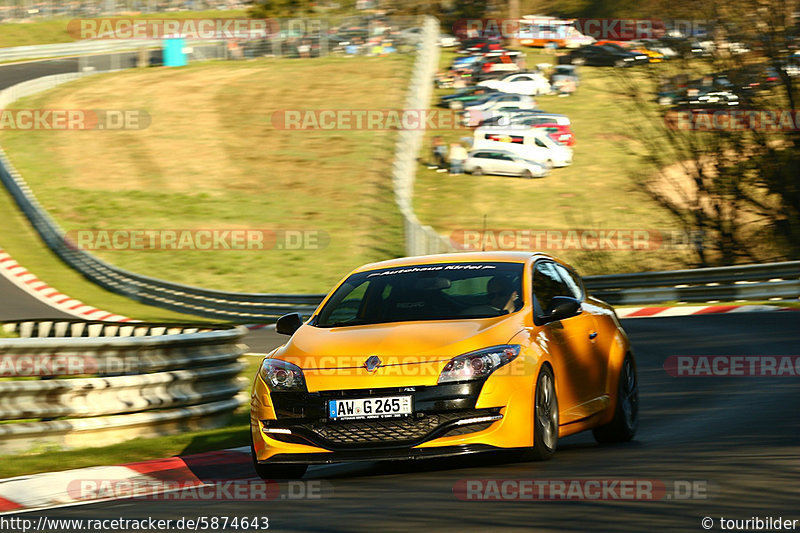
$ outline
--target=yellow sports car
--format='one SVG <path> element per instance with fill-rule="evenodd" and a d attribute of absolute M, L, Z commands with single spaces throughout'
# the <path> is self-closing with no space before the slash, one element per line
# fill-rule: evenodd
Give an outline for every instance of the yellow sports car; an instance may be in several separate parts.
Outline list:
<path fill-rule="evenodd" d="M 426 458 L 516 448 L 532 459 L 547 459 L 556 451 L 558 438 L 591 428 L 598 442 L 627 441 L 634 436 L 638 419 L 638 385 L 634 355 L 612 307 L 587 295 L 580 277 L 568 266 L 545 254 L 514 252 L 476 252 L 405 258 L 366 265 L 353 271 L 336 286 L 304 324 L 299 314 L 284 315 L 276 324 L 277 333 L 291 335 L 289 342 L 267 354 L 253 383 L 251 399 L 252 456 L 257 473 L 263 478 L 292 478 L 304 475 L 307 465 L 345 461 Z"/>

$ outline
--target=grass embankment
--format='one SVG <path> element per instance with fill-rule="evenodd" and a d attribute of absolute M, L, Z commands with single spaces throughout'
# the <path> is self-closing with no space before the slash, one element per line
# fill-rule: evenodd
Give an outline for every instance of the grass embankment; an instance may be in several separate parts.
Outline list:
<path fill-rule="evenodd" d="M 328 58 L 316 60 L 262 59 L 248 62 L 199 64 L 180 69 L 152 69 L 94 76 L 15 103 L 16 108 L 88 109 L 142 109 L 153 117 L 149 128 L 137 131 L 3 131 L 0 142 L 45 207 L 66 230 L 97 229 L 233 229 L 304 230 L 320 237 L 322 248 L 297 250 L 204 250 L 96 251 L 98 256 L 123 268 L 174 281 L 223 290 L 259 292 L 322 292 L 349 270 L 362 263 L 402 254 L 402 229 L 393 198 L 389 171 L 396 137 L 392 131 L 316 130 L 286 131 L 273 125 L 273 111 L 292 109 L 377 109 L 401 106 L 412 61 L 410 55 L 375 58 Z M 14 256 L 24 245 L 0 238 L 0 243 Z M 82 289 L 70 295 L 82 299 Z"/>
<path fill-rule="evenodd" d="M 618 70 L 609 68 L 581 67 L 581 85 L 571 97 L 537 96 L 537 107 L 546 111 L 569 115 L 575 136 L 574 163 L 569 167 L 556 169 L 545 179 L 528 180 L 496 176 L 448 176 L 420 165 L 415 188 L 415 208 L 421 221 L 432 226 L 445 236 L 462 229 L 482 230 L 485 215 L 488 229 L 552 230 L 584 229 L 625 230 L 655 230 L 672 239 L 672 232 L 681 232 L 677 221 L 645 193 L 642 180 L 653 170 L 646 160 L 647 149 L 639 137 L 639 128 L 652 129 L 640 115 L 630 113 L 630 105 L 626 105 Z M 685 251 L 657 247 L 649 250 L 623 251 L 593 251 L 555 248 L 547 251 L 574 264 L 585 274 L 679 268 L 690 258 Z M 472 135 L 472 130 L 465 129 L 458 131 L 428 132 L 421 161 L 428 162 L 432 135 L 440 134 L 449 143 Z M 555 63 L 555 57 L 528 49 L 527 63 L 530 68 L 541 62 Z M 628 71 L 625 75 L 636 76 L 643 83 L 652 83 L 643 72 Z M 444 52 L 441 62 L 443 67 L 451 62 L 455 54 Z M 451 88 L 435 91 L 435 106 L 440 95 L 451 93 Z M 660 68 L 657 63 L 644 68 Z"/>

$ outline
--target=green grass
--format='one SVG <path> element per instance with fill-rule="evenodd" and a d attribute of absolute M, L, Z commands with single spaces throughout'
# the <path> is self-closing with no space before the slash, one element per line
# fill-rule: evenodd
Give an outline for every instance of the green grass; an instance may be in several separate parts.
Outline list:
<path fill-rule="evenodd" d="M 457 229 L 482 229 L 485 215 L 488 229 L 646 229 L 666 232 L 679 229 L 676 220 L 645 193 L 642 179 L 653 170 L 646 159 L 646 148 L 638 137 L 637 127 L 650 128 L 641 117 L 630 113 L 620 89 L 619 71 L 609 68 L 581 67 L 581 85 L 572 97 L 537 96 L 537 108 L 570 116 L 576 140 L 573 165 L 555 170 L 545 179 L 527 180 L 496 176 L 451 176 L 430 170 L 422 163 L 418 168 L 414 204 L 420 220 L 448 236 Z M 575 264 L 585 274 L 679 268 L 687 264 L 687 253 L 663 250 L 648 251 L 615 251 L 601 252 L 566 250 L 549 250 L 555 255 Z M 429 161 L 431 136 L 441 134 L 447 143 L 472 136 L 472 129 L 428 133 L 420 161 Z M 555 63 L 555 57 L 527 49 L 527 63 L 530 69 L 540 62 Z M 650 83 L 644 72 L 625 72 L 644 83 Z M 443 66 L 449 64 L 455 54 L 444 53 L 441 62 Z M 437 104 L 439 96 L 453 90 L 436 90 L 433 105 Z M 645 68 L 658 68 L 657 64 Z"/>
<path fill-rule="evenodd" d="M 249 413 L 240 411 L 234 414 L 227 425 L 221 428 L 146 439 L 142 438 L 135 439 L 110 446 L 67 451 L 52 449 L 44 449 L 40 453 L 29 455 L 0 456 L 0 479 L 36 473 L 67 470 L 95 466 L 114 465 L 204 452 L 249 445 Z"/>
<path fill-rule="evenodd" d="M 96 109 L 145 109 L 153 119 L 146 131 L 3 131 L 0 142 L 42 203 L 65 229 L 222 229 L 308 230 L 329 239 L 322 249 L 241 251 L 152 250 L 148 251 L 98 251 L 96 255 L 123 268 L 169 280 L 223 290 L 259 292 L 323 292 L 348 271 L 362 263 L 402 255 L 403 239 L 400 218 L 394 203 L 389 172 L 393 155 L 395 135 L 392 131 L 291 131 L 275 129 L 271 112 L 284 109 L 376 109 L 396 107 L 404 98 L 412 56 L 394 56 L 378 58 L 327 58 L 316 60 L 261 59 L 252 61 L 199 64 L 180 69 L 149 69 L 94 76 L 15 103 L 17 108 Z M 40 247 L 25 250 L 27 238 L 0 233 L 0 245 L 38 275 Z M 59 289 L 90 304 L 91 288 L 66 287 L 44 278 Z"/>
<path fill-rule="evenodd" d="M 46 246 L 21 212 L 5 188 L 0 186 L 0 248 L 7 252 L 20 264 L 32 272 L 40 279 L 61 292 L 97 308 L 145 321 L 167 321 L 171 322 L 196 321 L 198 317 L 149 306 L 110 292 L 89 281 L 76 271 L 65 264 Z"/>
<path fill-rule="evenodd" d="M 68 31 L 68 24 L 72 18 L 56 18 L 41 21 L 5 23 L 0 24 L 0 48 L 9 47 L 64 43 L 71 42 L 76 40 Z M 219 18 L 247 17 L 247 13 L 242 10 L 231 10 L 229 11 L 190 11 L 122 16 L 111 18 L 206 18 L 210 17 Z"/>

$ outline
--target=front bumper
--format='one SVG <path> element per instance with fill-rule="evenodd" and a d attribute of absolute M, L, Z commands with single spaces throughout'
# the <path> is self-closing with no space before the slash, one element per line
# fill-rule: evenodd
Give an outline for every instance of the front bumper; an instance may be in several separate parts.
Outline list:
<path fill-rule="evenodd" d="M 392 450 L 357 450 L 345 452 L 325 453 L 302 453 L 296 454 L 284 453 L 273 456 L 269 461 L 259 461 L 260 463 L 279 464 L 329 464 L 341 462 L 388 461 L 422 460 L 435 458 L 454 457 L 479 453 L 503 451 L 507 452 L 514 449 L 500 448 L 485 444 L 473 444 L 471 445 L 464 445 Z"/>
<path fill-rule="evenodd" d="M 344 461 L 407 459 L 458 455 L 496 449 L 528 446 L 530 425 L 507 419 L 510 398 L 504 393 L 505 401 L 481 402 L 481 395 L 485 382 L 472 382 L 425 386 L 309 392 L 268 392 L 258 377 L 253 397 L 255 401 L 259 392 L 267 395 L 262 397 L 270 403 L 270 409 L 252 409 L 251 428 L 256 456 L 261 463 L 328 463 Z M 412 395 L 413 414 L 400 418 L 334 421 L 327 418 L 328 400 L 387 396 Z M 517 416 L 528 418 L 525 409 L 516 409 Z M 497 398 L 497 385 L 491 385 L 495 392 L 492 397 Z"/>

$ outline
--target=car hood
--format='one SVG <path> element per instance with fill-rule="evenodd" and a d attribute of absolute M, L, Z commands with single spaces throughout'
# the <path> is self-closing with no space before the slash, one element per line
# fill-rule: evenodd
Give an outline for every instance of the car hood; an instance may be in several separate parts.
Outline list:
<path fill-rule="evenodd" d="M 326 328 L 304 325 L 298 329 L 287 344 L 273 353 L 273 357 L 294 363 L 304 369 L 327 369 L 361 367 L 367 358 L 373 355 L 379 356 L 385 364 L 398 365 L 441 362 L 441 367 L 454 356 L 480 349 L 507 343 L 521 328 L 521 311 L 513 314 L 494 318 L 482 319 L 407 322 L 357 326 Z"/>

